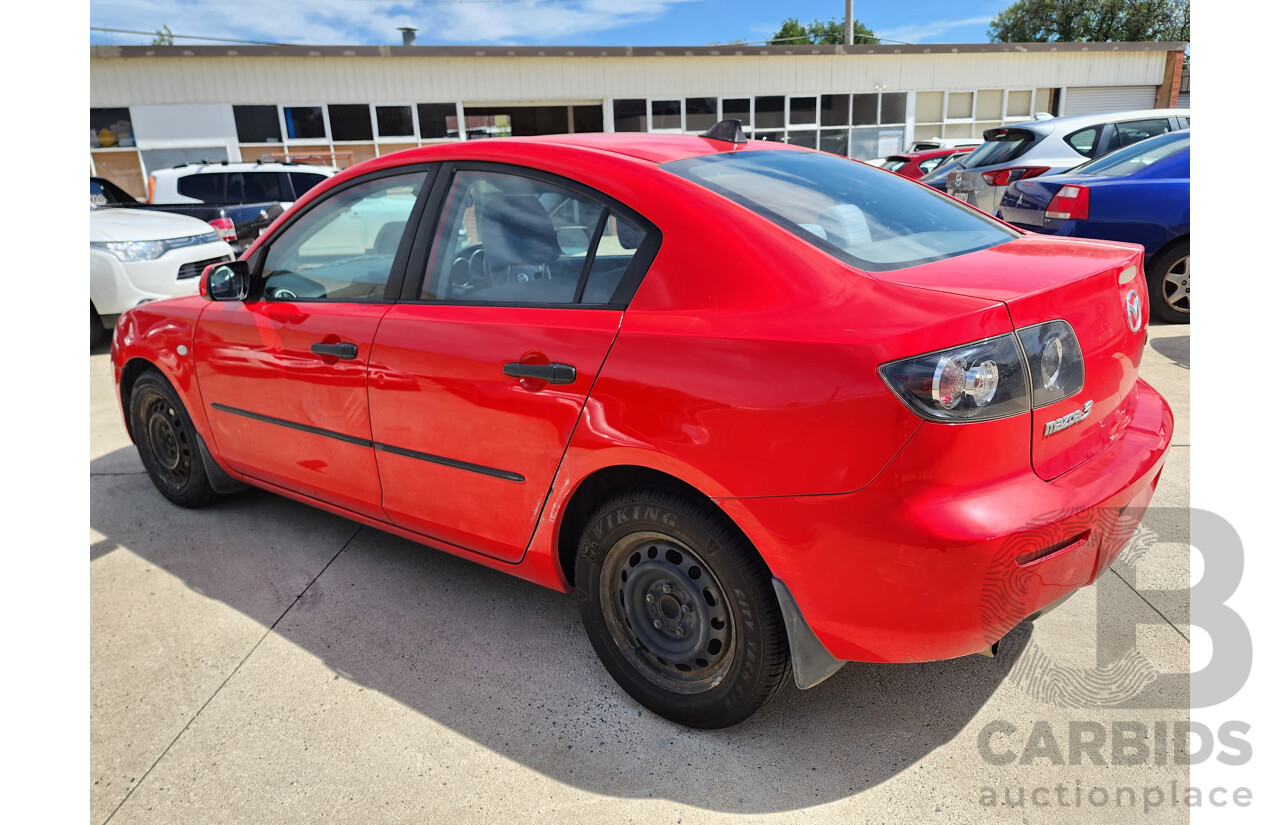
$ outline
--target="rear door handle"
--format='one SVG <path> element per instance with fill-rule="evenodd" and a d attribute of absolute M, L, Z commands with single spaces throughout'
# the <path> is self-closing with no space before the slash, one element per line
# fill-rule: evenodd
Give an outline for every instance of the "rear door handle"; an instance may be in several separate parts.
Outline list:
<path fill-rule="evenodd" d="M 311 345 L 310 350 L 317 355 L 337 357 L 342 360 L 354 360 L 358 354 L 358 350 L 357 345 L 347 342 L 343 342 L 335 344 L 329 344 L 317 342 Z"/>
<path fill-rule="evenodd" d="M 503 368 L 504 374 L 510 377 L 542 380 L 552 384 L 572 384 L 576 379 L 576 368 L 570 365 L 557 363 L 542 365 L 525 364 L 518 362 L 507 362 Z"/>

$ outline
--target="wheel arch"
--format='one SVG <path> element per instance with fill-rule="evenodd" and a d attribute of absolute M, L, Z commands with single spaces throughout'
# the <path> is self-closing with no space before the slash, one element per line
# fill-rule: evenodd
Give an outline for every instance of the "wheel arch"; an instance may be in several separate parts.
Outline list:
<path fill-rule="evenodd" d="M 1181 234 L 1174 236 L 1161 246 L 1144 256 L 1144 271 L 1150 264 L 1150 262 L 1156 259 L 1178 243 L 1185 242 L 1189 244 L 1190 236 L 1190 232 L 1188 231 Z"/>
<path fill-rule="evenodd" d="M 712 498 L 691 484 L 669 473 L 643 466 L 623 464 L 600 468 L 592 472 L 577 485 L 563 509 L 556 534 L 556 558 L 561 574 L 570 587 L 574 587 L 575 561 L 579 539 L 588 519 L 610 497 L 625 490 L 643 487 L 657 487 L 673 489 L 708 503 L 724 516 L 726 525 L 739 534 L 759 557 L 759 550 L 742 529 Z M 761 557 L 767 569 L 769 563 Z"/>

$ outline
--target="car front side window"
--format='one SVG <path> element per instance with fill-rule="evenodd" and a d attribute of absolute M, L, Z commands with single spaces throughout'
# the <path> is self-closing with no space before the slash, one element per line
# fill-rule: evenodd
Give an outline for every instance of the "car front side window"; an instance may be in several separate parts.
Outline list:
<path fill-rule="evenodd" d="M 270 244 L 262 269 L 264 296 L 270 300 L 383 300 L 400 244 L 427 173 L 417 172 L 376 179 L 341 190 L 309 210 Z"/>

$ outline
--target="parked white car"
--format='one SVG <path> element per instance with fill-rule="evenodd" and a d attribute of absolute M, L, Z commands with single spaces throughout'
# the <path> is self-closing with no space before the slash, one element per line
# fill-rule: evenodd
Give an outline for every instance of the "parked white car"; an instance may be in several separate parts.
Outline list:
<path fill-rule="evenodd" d="M 194 294 L 198 291 L 199 277 L 208 264 L 233 259 L 232 249 L 208 223 L 186 216 L 163 212 L 122 209 L 90 209 L 90 236 L 91 345 L 98 342 L 106 329 L 113 327 L 119 314 L 140 304 L 159 299 Z"/>
<path fill-rule="evenodd" d="M 1088 160 L 1159 134 L 1189 128 L 1190 109 L 1155 109 L 1037 120 L 986 130 L 983 134 L 986 142 L 967 156 L 948 174 L 947 193 L 994 215 L 1006 189 L 1013 181 L 1063 172 Z"/>
<path fill-rule="evenodd" d="M 150 173 L 148 186 L 150 203 L 156 204 L 206 203 L 215 204 L 232 204 L 278 202 L 286 210 L 305 192 L 327 178 L 337 174 L 340 170 L 334 167 L 292 163 L 262 162 L 218 162 L 214 163 L 185 164 L 169 169 L 156 170 Z"/>

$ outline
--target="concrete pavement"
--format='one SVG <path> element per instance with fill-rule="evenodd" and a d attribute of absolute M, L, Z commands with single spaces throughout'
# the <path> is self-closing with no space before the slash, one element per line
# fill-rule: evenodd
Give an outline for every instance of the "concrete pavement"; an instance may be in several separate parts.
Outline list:
<path fill-rule="evenodd" d="M 1188 626 L 1189 340 L 1189 326 L 1154 326 L 1141 371 L 1173 404 L 1178 423 L 1172 451 L 1144 531 L 1111 571 L 1056 612 L 1014 630 L 995 661 L 979 657 L 917 665 L 849 665 L 820 687 L 803 693 L 790 686 L 757 716 L 732 730 L 688 731 L 641 710 L 607 675 L 588 644 L 570 598 L 267 493 L 253 490 L 197 512 L 173 507 L 152 488 L 122 426 L 105 353 L 91 354 L 91 822 L 96 823 L 253 822 L 716 822 L 733 820 L 842 822 L 1187 822 L 1186 805 L 1143 806 L 1144 789 L 1188 786 L 1188 767 L 1158 763 L 1157 733 L 1187 719 Z M 1162 679 L 1137 697 L 1109 693 L 1106 707 L 1081 707 L 1080 685 L 1120 685 Z M 1071 731 L 1101 731 L 1108 738 L 1095 754 L 1070 752 Z M 1148 755 L 1111 751 L 1116 730 L 1139 730 Z M 1032 739 L 1030 765 L 1015 761 Z M 1045 731 L 1064 756 L 1057 766 Z"/>

